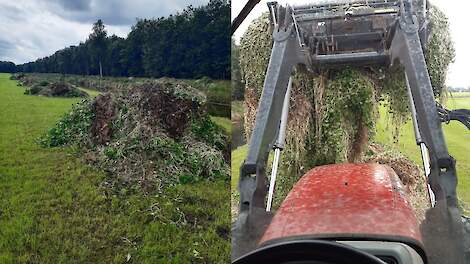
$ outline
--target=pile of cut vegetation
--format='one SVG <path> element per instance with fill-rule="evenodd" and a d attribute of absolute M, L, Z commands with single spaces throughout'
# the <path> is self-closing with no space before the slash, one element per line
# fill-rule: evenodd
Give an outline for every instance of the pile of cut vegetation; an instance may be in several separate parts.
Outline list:
<path fill-rule="evenodd" d="M 11 74 L 10 79 L 11 80 L 20 80 L 25 77 L 25 74 L 23 73 L 13 73 L 15 74 Z"/>
<path fill-rule="evenodd" d="M 304 173 L 313 167 L 326 164 L 361 161 L 365 151 L 375 135 L 375 128 L 379 115 L 379 104 L 386 104 L 394 127 L 394 137 L 397 141 L 400 126 L 409 119 L 407 91 L 403 69 L 399 67 L 373 67 L 351 66 L 346 68 L 323 70 L 317 73 L 309 72 L 299 64 L 294 70 L 287 130 L 286 146 L 284 150 L 279 173 L 283 175 L 277 181 L 274 205 L 279 205 L 292 187 Z M 245 90 L 244 109 L 245 135 L 249 138 L 253 129 L 257 110 L 270 57 L 272 45 L 272 30 L 267 12 L 251 24 L 240 41 L 240 64 Z M 444 13 L 432 5 L 428 16 L 432 25 L 432 33 L 427 44 L 425 55 L 436 99 L 446 93 L 445 86 L 446 72 L 455 55 L 453 43 L 450 38 L 448 20 Z"/>
<path fill-rule="evenodd" d="M 54 82 L 50 83 L 46 81 L 42 81 L 33 85 L 26 89 L 24 93 L 28 95 L 33 95 L 53 97 L 88 97 L 89 95 L 85 92 L 70 84 L 65 82 Z"/>
<path fill-rule="evenodd" d="M 86 97 L 90 96 L 86 92 L 81 90 L 76 86 L 59 78 L 45 78 L 41 76 L 36 74 L 31 74 L 17 73 L 11 75 L 10 79 L 18 81 L 18 86 L 22 86 L 27 87 L 23 93 L 27 95 L 32 95 L 54 97 Z"/>
<path fill-rule="evenodd" d="M 88 99 L 79 103 L 39 140 L 45 147 L 74 146 L 89 163 L 108 172 L 109 177 L 104 184 L 114 189 L 124 185 L 150 192 L 158 191 L 167 186 L 182 183 L 191 183 L 204 180 L 229 179 L 229 152 L 227 138 L 223 130 L 210 120 L 206 110 L 206 100 L 204 95 L 184 82 L 166 78 L 132 85 L 128 88 L 100 95 L 92 100 Z"/>
<path fill-rule="evenodd" d="M 18 81 L 18 86 L 30 86 L 36 83 L 41 83 L 39 82 L 44 81 L 43 79 L 38 76 L 40 75 L 33 74 L 17 73 L 10 75 L 10 79 Z"/>

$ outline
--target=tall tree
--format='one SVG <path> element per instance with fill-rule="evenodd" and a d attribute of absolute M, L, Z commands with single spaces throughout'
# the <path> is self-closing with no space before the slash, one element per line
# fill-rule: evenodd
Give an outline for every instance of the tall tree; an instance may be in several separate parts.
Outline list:
<path fill-rule="evenodd" d="M 102 67 L 107 48 L 107 31 L 105 30 L 105 26 L 102 20 L 100 19 L 93 24 L 92 32 L 89 37 L 88 41 L 89 41 L 90 54 L 94 65 L 98 64 L 99 68 L 99 73 L 102 78 L 103 74 L 103 69 Z"/>

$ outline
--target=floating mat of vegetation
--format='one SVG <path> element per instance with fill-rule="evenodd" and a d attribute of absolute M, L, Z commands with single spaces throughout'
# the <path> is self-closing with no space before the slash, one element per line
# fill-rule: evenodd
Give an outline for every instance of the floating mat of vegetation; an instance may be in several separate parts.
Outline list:
<path fill-rule="evenodd" d="M 229 179 L 229 151 L 227 137 L 222 129 L 212 122 L 206 110 L 206 100 L 204 95 L 184 82 L 166 78 L 132 85 L 129 88 L 103 94 L 92 100 L 85 100 L 78 104 L 39 140 L 44 147 L 74 146 L 88 162 L 108 172 L 111 177 L 104 183 L 113 189 L 116 185 L 124 185 L 147 192 L 161 191 L 165 186 L 197 182 L 205 180 Z"/>

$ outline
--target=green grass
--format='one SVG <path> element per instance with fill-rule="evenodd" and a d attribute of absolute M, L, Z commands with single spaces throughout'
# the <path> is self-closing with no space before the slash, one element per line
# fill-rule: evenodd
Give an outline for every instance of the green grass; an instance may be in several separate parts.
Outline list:
<path fill-rule="evenodd" d="M 243 116 L 244 111 L 243 106 L 243 101 L 232 101 L 231 106 L 232 117 L 233 116 Z"/>
<path fill-rule="evenodd" d="M 233 128 L 233 133 L 244 133 L 243 128 L 244 110 L 244 106 L 242 101 L 232 101 L 231 104 L 231 120 Z M 242 144 L 242 142 L 238 143 L 234 142 L 235 145 Z M 234 135 L 234 137 L 237 137 L 239 135 Z"/>
<path fill-rule="evenodd" d="M 238 190 L 238 185 L 239 177 L 240 167 L 243 161 L 246 157 L 248 150 L 248 145 L 244 145 L 239 147 L 232 151 L 231 156 L 231 186 L 232 190 Z"/>
<path fill-rule="evenodd" d="M 449 97 L 452 98 L 450 97 L 457 98 L 466 97 L 470 97 L 470 92 L 454 92 L 452 93 L 451 93 Z"/>
<path fill-rule="evenodd" d="M 81 87 L 79 89 L 87 93 L 89 93 L 87 94 L 91 97 L 95 97 L 101 94 L 102 93 L 96 90 L 89 89 Z"/>
<path fill-rule="evenodd" d="M 227 118 L 223 117 L 213 116 L 211 116 L 211 120 L 215 123 L 221 127 L 229 134 L 231 133 L 231 120 Z"/>
<path fill-rule="evenodd" d="M 443 124 L 443 129 L 449 152 L 457 161 L 457 172 L 459 181 L 458 186 L 458 195 L 466 204 L 470 203 L 470 132 L 460 123 L 454 121 L 449 124 Z M 403 153 L 418 164 L 422 165 L 421 155 L 418 147 L 415 142 L 415 138 L 412 123 L 410 121 L 401 127 L 399 142 L 395 147 L 399 149 Z M 380 143 L 393 145 L 393 141 L 391 131 L 388 120 L 389 117 L 385 107 L 380 107 L 381 118 L 377 124 L 377 134 L 375 140 Z M 470 97 L 456 97 L 454 92 L 454 97 L 449 97 L 446 106 L 451 109 L 458 109 L 463 108 L 470 109 Z"/>
<path fill-rule="evenodd" d="M 207 107 L 209 114 L 215 116 L 219 116 L 223 117 L 230 118 L 230 111 L 231 89 L 231 80 L 214 80 L 203 78 L 198 80 L 185 80 L 190 84 L 197 89 L 205 93 L 207 98 Z"/>
<path fill-rule="evenodd" d="M 223 103 L 229 104 L 231 97 L 231 84 L 230 80 L 212 80 L 207 83 L 202 82 L 199 80 L 191 80 L 190 82 L 197 88 L 204 92 L 207 96 L 208 101 L 212 102 Z"/>
<path fill-rule="evenodd" d="M 16 86 L 16 82 L 8 80 L 9 75 L 0 73 L 0 263 L 228 263 L 230 250 L 229 228 L 230 224 L 229 203 L 229 184 L 224 181 L 172 186 L 159 195 L 147 195 L 129 192 L 114 193 L 100 187 L 106 174 L 85 164 L 73 154 L 71 149 L 43 149 L 36 144 L 36 139 L 55 123 L 78 99 L 52 98 L 23 95 L 24 88 Z"/>

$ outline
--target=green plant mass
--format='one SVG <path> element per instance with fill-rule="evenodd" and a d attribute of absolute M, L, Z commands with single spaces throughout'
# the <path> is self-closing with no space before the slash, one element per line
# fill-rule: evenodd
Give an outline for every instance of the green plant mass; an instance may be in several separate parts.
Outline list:
<path fill-rule="evenodd" d="M 400 128 L 409 119 L 408 98 L 403 70 L 396 65 L 390 68 L 382 67 L 353 67 L 323 70 L 317 73 L 308 72 L 303 66 L 297 66 L 294 71 L 287 130 L 286 147 L 283 152 L 283 160 L 280 166 L 280 174 L 287 176 L 279 179 L 277 186 L 277 203 L 282 200 L 295 182 L 310 168 L 320 165 L 344 162 L 359 162 L 363 160 L 365 151 L 375 136 L 380 103 L 384 103 L 391 116 L 390 120 L 395 141 L 400 139 Z M 253 129 L 257 109 L 271 52 L 272 43 L 271 28 L 268 14 L 264 14 L 252 23 L 241 39 L 239 50 L 240 64 L 243 81 L 245 85 L 245 133 L 249 138 Z M 436 99 L 440 99 L 446 94 L 445 83 L 447 70 L 455 55 L 453 43 L 450 38 L 448 20 L 440 10 L 431 5 L 429 18 L 434 28 L 425 50 L 426 59 Z"/>

